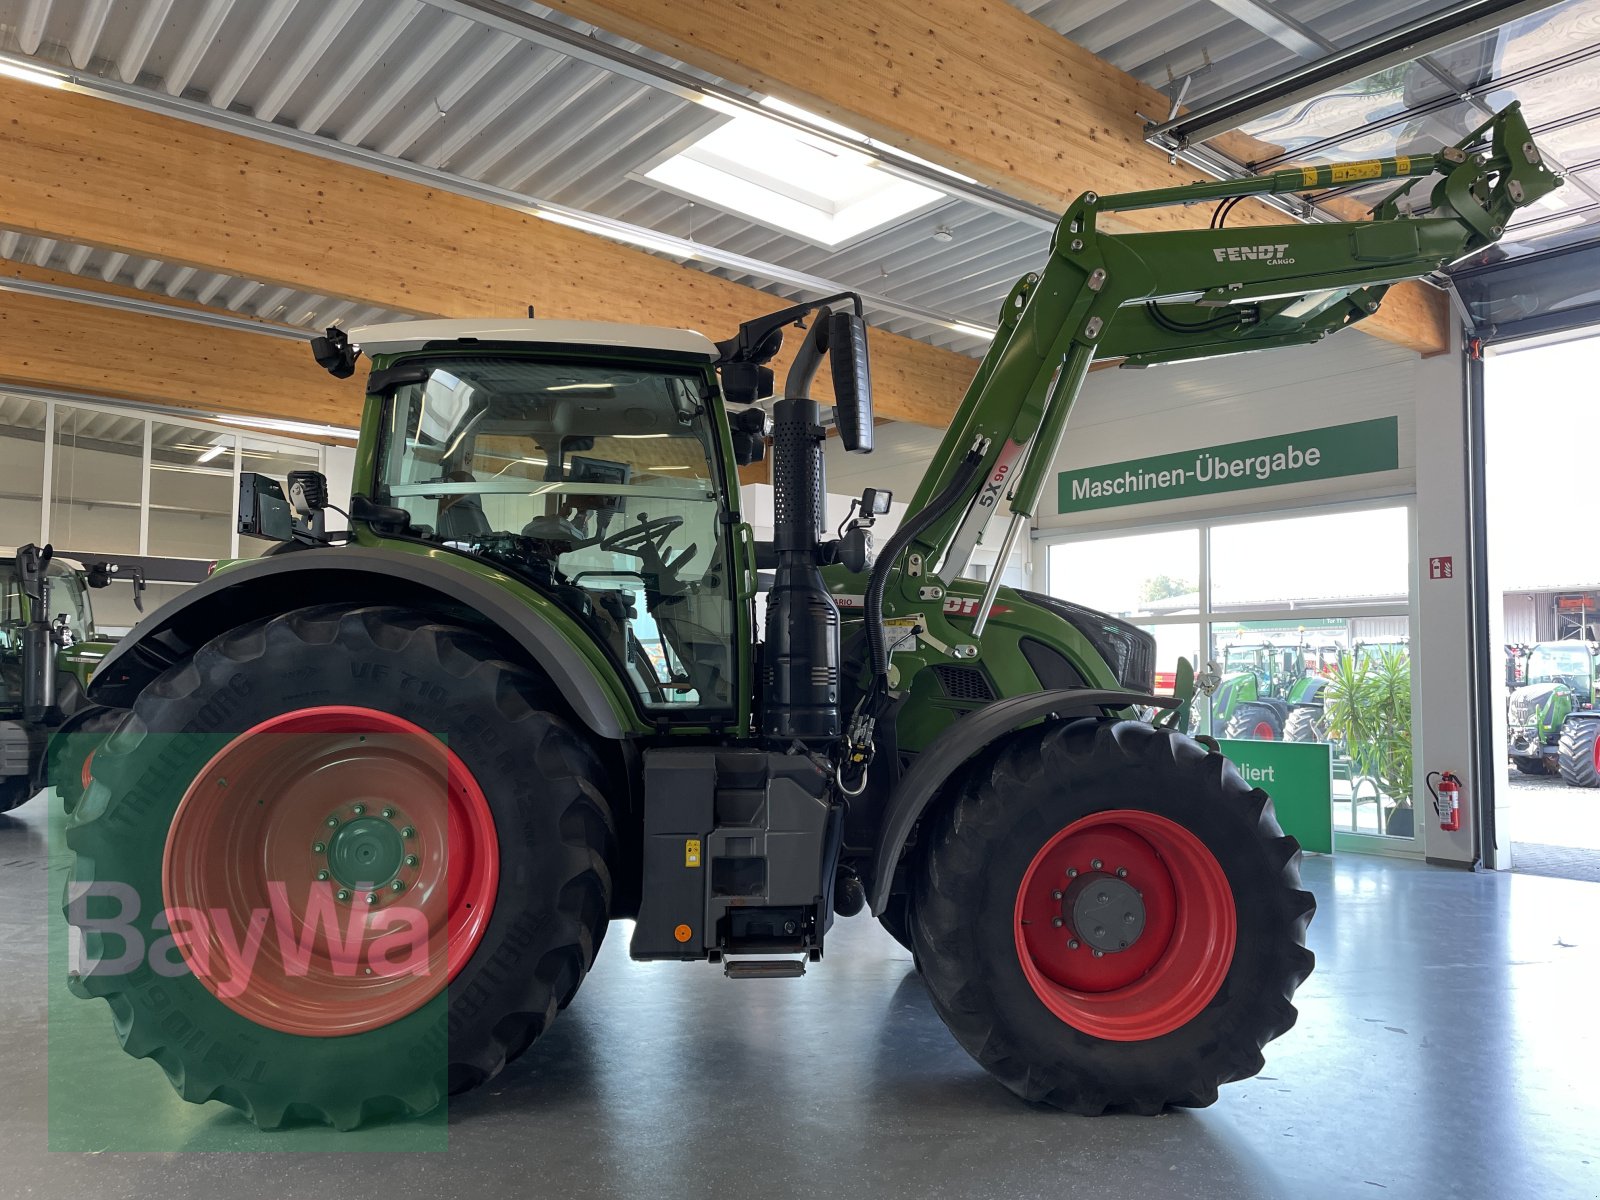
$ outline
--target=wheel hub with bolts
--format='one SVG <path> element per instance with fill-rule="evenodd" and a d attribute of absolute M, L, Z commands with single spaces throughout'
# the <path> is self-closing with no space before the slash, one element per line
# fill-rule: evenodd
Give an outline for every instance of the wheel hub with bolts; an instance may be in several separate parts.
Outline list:
<path fill-rule="evenodd" d="M 1127 879 L 1127 868 L 1120 868 L 1120 874 L 1099 872 L 1077 876 L 1062 895 L 1061 905 L 1064 924 L 1073 932 L 1075 940 L 1087 945 L 1097 955 L 1116 953 L 1129 949 L 1144 932 L 1147 916 L 1142 894 Z"/>
<path fill-rule="evenodd" d="M 361 895 L 370 906 L 405 893 L 416 880 L 421 860 L 415 849 L 415 831 L 395 807 L 356 803 L 328 814 L 312 847 L 315 878 L 320 882 L 331 881 L 338 885 L 335 897 L 345 903 Z"/>

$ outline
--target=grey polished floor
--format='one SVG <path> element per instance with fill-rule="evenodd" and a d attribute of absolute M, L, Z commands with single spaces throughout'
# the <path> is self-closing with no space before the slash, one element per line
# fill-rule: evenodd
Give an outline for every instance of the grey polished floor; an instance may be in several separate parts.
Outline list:
<path fill-rule="evenodd" d="M 48 1151 L 45 920 L 51 859 L 42 798 L 0 822 L 0 1000 L 5 1016 L 0 1069 L 0 1197 L 433 1197 L 772 1197 L 829 1194 L 868 1197 L 1203 1197 L 1326 1200 L 1337 1197 L 1594 1197 L 1600 1194 L 1600 1118 L 1595 996 L 1600 980 L 1600 885 L 1496 874 L 1473 875 L 1357 856 L 1308 861 L 1305 873 L 1322 906 L 1311 931 L 1320 966 L 1300 995 L 1300 1025 L 1270 1048 L 1264 1075 L 1226 1088 L 1216 1107 L 1149 1117 L 1074 1118 L 1025 1106 L 989 1080 L 944 1033 L 904 953 L 866 919 L 840 922 L 825 961 L 803 980 L 728 982 L 712 967 L 631 964 L 617 928 L 577 1000 L 548 1036 L 491 1086 L 452 1105 L 446 1152 L 344 1153 L 377 1145 L 360 1134 L 295 1139 L 258 1133 L 223 1108 L 181 1105 L 152 1064 L 129 1061 L 114 1048 L 102 1005 L 72 1055 L 147 1089 L 137 1119 L 172 1131 L 177 1146 L 231 1146 L 240 1151 L 325 1150 L 329 1153 L 71 1154 Z"/>

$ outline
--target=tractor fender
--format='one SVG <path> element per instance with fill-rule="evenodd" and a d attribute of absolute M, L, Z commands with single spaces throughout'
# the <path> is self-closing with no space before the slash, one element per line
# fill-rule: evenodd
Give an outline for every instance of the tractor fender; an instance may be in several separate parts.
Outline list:
<path fill-rule="evenodd" d="M 548 675 L 585 726 L 601 737 L 618 740 L 626 733 L 608 690 L 582 652 L 555 625 L 502 585 L 516 583 L 508 577 L 482 577 L 438 558 L 378 548 L 349 546 L 271 555 L 220 571 L 143 619 L 99 664 L 89 688 L 90 700 L 105 705 L 128 708 L 147 683 L 220 633 L 249 621 L 321 602 L 398 604 L 428 609 L 466 610 L 470 623 L 514 644 Z"/>
<path fill-rule="evenodd" d="M 926 750 L 919 754 L 892 795 L 876 846 L 870 897 L 871 912 L 881 915 L 889 901 L 896 868 L 909 835 L 926 808 L 957 769 L 999 738 L 1045 716 L 1064 718 L 1097 717 L 1133 705 L 1176 708 L 1177 699 L 1119 690 L 1063 688 L 1025 694 L 994 702 L 957 720 Z"/>

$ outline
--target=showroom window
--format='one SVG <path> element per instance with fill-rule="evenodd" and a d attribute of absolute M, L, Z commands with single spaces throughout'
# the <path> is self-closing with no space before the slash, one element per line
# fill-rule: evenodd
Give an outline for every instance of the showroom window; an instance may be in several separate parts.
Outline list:
<path fill-rule="evenodd" d="M 237 535 L 235 515 L 240 470 L 256 470 L 281 479 L 290 469 L 323 469 L 325 456 L 321 445 L 250 435 L 219 426 L 176 420 L 128 408 L 94 405 L 0 392 L 0 545 L 14 547 L 28 542 L 51 543 L 61 552 L 201 560 L 257 555 L 269 544 Z"/>
<path fill-rule="evenodd" d="M 1156 637 L 1158 691 L 1169 691 L 1179 657 L 1215 662 L 1222 680 L 1214 695 L 1197 702 L 1195 731 L 1222 737 L 1324 741 L 1333 748 L 1335 829 L 1346 835 L 1370 835 L 1392 846 L 1412 837 L 1412 687 L 1410 659 L 1412 509 L 1409 504 L 1385 504 L 1201 522 L 1154 532 L 1043 538 L 1046 591 L 1132 621 Z"/>

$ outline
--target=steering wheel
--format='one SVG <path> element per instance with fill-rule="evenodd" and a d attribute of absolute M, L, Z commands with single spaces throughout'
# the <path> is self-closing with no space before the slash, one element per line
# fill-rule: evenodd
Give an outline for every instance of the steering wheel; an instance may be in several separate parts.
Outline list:
<path fill-rule="evenodd" d="M 684 517 L 676 515 L 652 519 L 646 514 L 640 514 L 637 523 L 600 539 L 597 544 L 601 550 L 628 553 L 639 553 L 643 557 L 653 556 L 658 563 L 665 553 L 665 537 L 683 524 Z"/>

